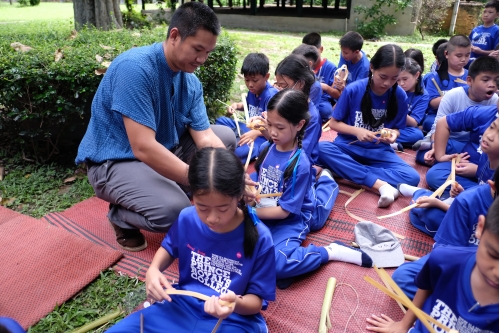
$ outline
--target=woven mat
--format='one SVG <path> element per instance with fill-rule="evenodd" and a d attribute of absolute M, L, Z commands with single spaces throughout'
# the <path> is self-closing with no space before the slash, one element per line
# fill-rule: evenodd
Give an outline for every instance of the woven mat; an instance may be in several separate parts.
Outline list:
<path fill-rule="evenodd" d="M 102 270 L 110 266 L 121 257 L 121 253 L 86 240 L 39 220 L 16 213 L 10 213 L 4 208 L 0 207 L 0 242 L 2 248 L 0 258 L 3 268 L 0 272 L 0 316 L 6 316 L 14 318 L 26 329 L 37 322 L 54 309 L 57 304 L 61 304 L 77 293 L 97 277 Z M 10 221 L 6 221 L 7 216 L 11 217 Z"/>
<path fill-rule="evenodd" d="M 350 284 L 355 290 L 346 285 L 339 285 L 334 294 L 330 316 L 333 326 L 330 332 L 364 332 L 365 323 L 364 319 L 372 314 L 384 313 L 396 320 L 402 318 L 402 313 L 396 303 L 363 280 L 365 274 L 377 279 L 375 271 L 344 263 L 330 262 L 315 272 L 300 277 L 286 290 L 277 290 L 277 302 L 271 302 L 268 310 L 263 312 L 271 332 L 317 332 L 326 283 L 329 277 L 336 277 L 339 284 Z M 407 238 L 401 241 L 404 252 L 411 255 L 422 256 L 428 253 L 432 247 L 432 239 L 411 226 L 407 213 L 389 219 L 379 220 L 375 216 L 385 215 L 407 206 L 410 202 L 410 198 L 399 197 L 389 208 L 383 209 L 377 208 L 378 195 L 367 189 L 347 207 L 352 213 L 367 220 L 378 223 Z M 65 228 L 69 231 L 107 247 L 120 250 L 116 244 L 113 231 L 106 218 L 108 203 L 94 197 L 84 201 L 61 213 L 48 214 L 45 218 L 49 223 Z M 349 243 L 354 240 L 354 227 L 356 222 L 345 213 L 344 205 L 348 197 L 340 193 L 324 228 L 309 235 L 304 244 L 326 245 L 337 239 Z M 149 245 L 146 250 L 136 253 L 124 252 L 123 257 L 113 269 L 144 280 L 146 271 L 165 234 L 144 233 Z M 401 158 L 417 170 L 422 177 L 419 186 L 426 187 L 425 178 L 426 167 L 415 164 L 415 152 L 407 150 L 405 154 L 400 154 Z M 337 180 L 342 190 L 352 193 L 361 187 L 344 180 Z M 178 279 L 178 267 L 175 262 L 165 273 L 169 279 Z M 333 140 L 336 135 L 333 131 L 323 132 L 322 140 Z M 351 315 L 356 306 L 360 302 L 355 315 Z M 255 171 L 251 163 L 248 172 Z M 393 270 L 387 270 L 391 275 Z"/>

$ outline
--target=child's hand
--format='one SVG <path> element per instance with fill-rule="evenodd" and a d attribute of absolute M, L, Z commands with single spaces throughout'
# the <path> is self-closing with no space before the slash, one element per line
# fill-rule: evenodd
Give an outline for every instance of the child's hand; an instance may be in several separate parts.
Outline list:
<path fill-rule="evenodd" d="M 150 267 L 146 274 L 146 288 L 147 296 L 155 300 L 156 301 L 160 302 L 164 300 L 171 301 L 171 299 L 164 289 L 173 289 L 171 285 L 163 274 L 155 267 Z"/>
<path fill-rule="evenodd" d="M 387 132 L 391 134 L 383 136 L 381 134 L 378 138 L 377 143 L 382 142 L 382 143 L 391 144 L 395 142 L 397 138 L 397 132 L 390 129 L 383 129 Z"/>
<path fill-rule="evenodd" d="M 242 145 L 248 144 L 255 140 L 259 135 L 260 137 L 260 132 L 256 130 L 251 130 L 241 135 L 238 145 L 240 146 L 244 146 Z M 254 149 L 258 149 L 258 147 L 254 147 Z"/>
<path fill-rule="evenodd" d="M 423 196 L 419 198 L 414 202 L 418 204 L 420 208 L 426 208 L 437 207 L 440 201 L 439 199 L 426 196 Z"/>
<path fill-rule="evenodd" d="M 455 197 L 459 195 L 460 193 L 464 191 L 464 188 L 457 182 L 451 186 L 450 195 L 450 197 L 454 198 Z"/>
<path fill-rule="evenodd" d="M 226 108 L 228 114 L 231 115 L 237 110 L 238 104 L 236 103 L 232 103 L 230 107 L 228 105 L 227 110 Z"/>
<path fill-rule="evenodd" d="M 234 310 L 236 299 L 237 297 L 234 292 L 228 290 L 228 292 L 219 296 L 221 297 L 212 296 L 209 300 L 205 301 L 204 308 L 205 312 L 215 317 L 220 319 L 224 319 L 228 317 Z M 231 303 L 230 305 L 221 305 L 218 300 L 222 300 Z"/>
<path fill-rule="evenodd" d="M 476 175 L 477 169 L 477 165 L 473 163 L 469 163 L 468 161 L 464 161 L 464 163 L 460 162 L 461 163 L 457 164 L 455 168 L 456 174 L 465 177 L 473 177 Z"/>
<path fill-rule="evenodd" d="M 425 153 L 424 158 L 425 163 L 428 165 L 433 165 L 435 161 L 434 154 L 434 149 L 430 149 L 429 151 Z"/>
<path fill-rule="evenodd" d="M 363 128 L 356 128 L 356 136 L 359 141 L 369 142 L 373 142 L 374 140 L 378 140 L 378 138 L 374 132 L 367 130 Z"/>
<path fill-rule="evenodd" d="M 366 321 L 373 326 L 367 326 L 366 329 L 372 331 L 376 332 L 393 333 L 406 333 L 410 329 L 406 327 L 400 322 L 395 322 L 387 316 L 383 314 L 382 313 L 380 317 L 372 314 L 372 318 L 367 318 Z"/>
<path fill-rule="evenodd" d="M 345 81 L 338 76 L 336 76 L 332 85 L 332 87 L 342 92 L 345 87 Z"/>

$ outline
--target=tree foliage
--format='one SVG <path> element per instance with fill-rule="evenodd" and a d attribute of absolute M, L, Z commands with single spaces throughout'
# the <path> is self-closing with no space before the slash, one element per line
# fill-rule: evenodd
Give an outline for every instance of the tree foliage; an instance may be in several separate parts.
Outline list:
<path fill-rule="evenodd" d="M 447 8 L 451 5 L 452 1 L 448 0 L 421 0 L 421 6 L 418 17 L 417 23 L 417 27 L 423 39 L 424 39 L 426 33 L 436 33 L 440 31 L 443 23 L 446 17 L 445 13 Z"/>
<path fill-rule="evenodd" d="M 379 38 L 385 34 L 385 26 L 398 23 L 393 13 L 387 13 L 393 11 L 397 12 L 406 8 L 413 0 L 372 0 L 373 5 L 369 7 L 362 5 L 356 6 L 354 10 L 357 13 L 363 15 L 362 21 L 358 23 L 357 30 L 365 39 L 374 38 Z"/>

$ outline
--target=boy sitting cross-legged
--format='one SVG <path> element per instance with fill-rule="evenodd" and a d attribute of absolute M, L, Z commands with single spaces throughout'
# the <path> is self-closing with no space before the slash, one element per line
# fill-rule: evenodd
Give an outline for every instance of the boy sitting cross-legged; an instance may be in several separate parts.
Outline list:
<path fill-rule="evenodd" d="M 262 116 L 262 112 L 266 112 L 268 101 L 279 91 L 268 82 L 269 76 L 269 61 L 266 55 L 261 53 L 250 53 L 245 58 L 242 65 L 241 72 L 244 76 L 246 86 L 249 90 L 246 100 L 248 107 L 249 118 L 256 116 Z M 255 142 L 251 159 L 255 159 L 258 156 L 259 148 L 266 140 L 258 130 L 251 130 L 246 125 L 246 123 L 243 119 L 239 124 L 241 135 L 235 153 L 244 164 L 250 149 L 248 145 L 251 141 Z M 227 117 L 219 117 L 215 123 L 219 125 L 224 125 L 234 130 L 238 140 L 238 135 L 235 121 L 231 118 Z M 237 110 L 244 110 L 243 102 L 238 103 L 234 103 L 226 109 L 230 116 Z"/>
<path fill-rule="evenodd" d="M 487 217 L 480 216 L 475 235 L 480 241 L 478 248 L 464 247 L 439 247 L 433 250 L 424 266 L 415 279 L 418 289 L 413 302 L 418 307 L 435 319 L 448 327 L 463 332 L 498 332 L 499 318 L 499 258 L 499 201 L 497 197 L 488 211 Z M 366 320 L 369 324 L 367 329 L 376 332 L 407 333 L 429 332 L 424 325 L 416 317 L 412 310 L 408 310 L 401 321 L 395 322 L 385 315 L 378 316 L 374 315 Z M 436 331 L 442 331 L 435 325 L 431 324 Z"/>

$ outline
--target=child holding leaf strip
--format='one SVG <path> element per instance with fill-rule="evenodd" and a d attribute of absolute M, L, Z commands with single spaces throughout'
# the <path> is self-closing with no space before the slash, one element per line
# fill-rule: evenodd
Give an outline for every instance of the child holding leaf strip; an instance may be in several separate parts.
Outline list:
<path fill-rule="evenodd" d="M 242 200 L 245 187 L 245 173 L 239 160 L 232 152 L 219 148 L 203 148 L 195 154 L 191 161 L 188 176 L 195 206 L 186 208 L 181 212 L 177 221 L 170 229 L 157 252 L 146 275 L 146 287 L 148 296 L 157 301 L 152 306 L 132 314 L 106 332 L 112 333 L 121 332 L 137 333 L 140 329 L 140 315 L 144 315 L 144 332 L 211 332 L 219 319 L 223 319 L 217 333 L 250 332 L 267 332 L 267 326 L 260 312 L 264 300 L 275 300 L 275 256 L 271 235 L 268 229 L 249 209 Z M 179 259 L 179 282 L 175 289 L 193 291 L 210 296 L 209 300 L 203 301 L 193 297 L 169 295 L 164 291 L 173 288 L 162 272 L 172 264 L 175 258 Z M 235 304 L 232 306 L 220 305 L 219 300 Z"/>
<path fill-rule="evenodd" d="M 277 285 L 284 288 L 291 282 L 290 278 L 316 270 L 320 265 L 332 260 L 342 261 L 356 264 L 365 267 L 372 267 L 372 261 L 368 255 L 338 242 L 322 247 L 311 245 L 304 247 L 300 246 L 310 231 L 318 230 L 323 227 L 334 203 L 339 190 L 329 171 L 323 169 L 314 185 L 312 181 L 311 172 L 311 162 L 303 149 L 302 142 L 310 116 L 308 110 L 309 106 L 307 97 L 303 92 L 285 88 L 272 97 L 268 105 L 267 122 L 267 130 L 272 140 L 263 148 L 255 165 L 258 176 L 259 187 L 262 194 L 282 193 L 281 197 L 262 198 L 255 209 L 258 217 L 269 227 L 274 241 L 276 257 L 276 277 L 280 280 Z"/>
<path fill-rule="evenodd" d="M 396 154 L 390 144 L 396 142 L 399 135 L 399 129 L 405 128 L 407 115 L 406 94 L 402 88 L 398 86 L 397 80 L 405 65 L 405 57 L 401 48 L 393 44 L 388 44 L 379 48 L 370 61 L 370 73 L 368 78 L 351 83 L 344 90 L 335 107 L 330 123 L 330 127 L 339 133 L 334 142 L 323 141 L 318 144 L 320 152 L 317 164 L 325 166 L 341 177 L 358 184 L 372 188 L 380 193 L 378 207 L 387 207 L 397 198 L 398 192 L 396 188 L 397 184 L 402 182 L 417 185 L 420 180 L 419 174 Z M 391 133 L 389 137 L 377 137 L 377 132 L 388 129 Z"/>

